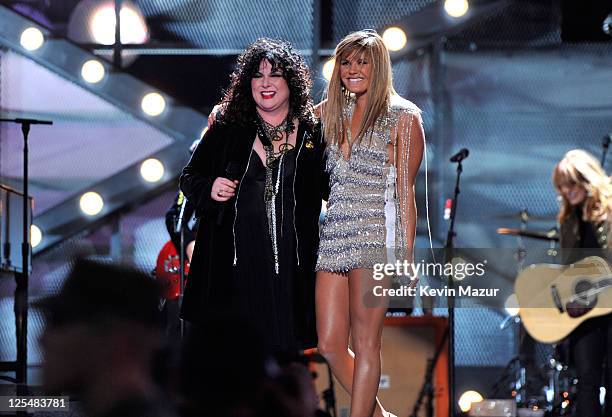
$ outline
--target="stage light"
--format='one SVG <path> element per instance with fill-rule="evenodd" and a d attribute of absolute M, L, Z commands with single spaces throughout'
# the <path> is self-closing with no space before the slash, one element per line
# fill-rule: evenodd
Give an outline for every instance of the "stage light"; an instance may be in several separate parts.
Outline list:
<path fill-rule="evenodd" d="M 105 70 L 103 65 L 99 61 L 95 60 L 89 60 L 84 63 L 81 70 L 81 74 L 83 79 L 89 83 L 94 84 L 100 82 L 103 78 L 105 74 Z"/>
<path fill-rule="evenodd" d="M 514 317 L 518 315 L 520 311 L 520 309 L 518 301 L 516 294 L 511 294 L 506 300 L 504 306 L 506 311 L 509 316 Z"/>
<path fill-rule="evenodd" d="M 447 14 L 452 17 L 457 18 L 461 17 L 466 14 L 469 8 L 469 4 L 467 0 L 445 0 L 444 4 L 444 8 Z"/>
<path fill-rule="evenodd" d="M 602 24 L 602 29 L 604 33 L 610 36 L 612 36 L 612 13 L 611 13 L 607 15 Z"/>
<path fill-rule="evenodd" d="M 141 102 L 141 107 L 143 111 L 147 114 L 151 116 L 157 116 L 161 114 L 164 110 L 166 105 L 165 100 L 159 93 L 152 92 L 154 93 L 149 93 L 144 96 Z"/>
<path fill-rule="evenodd" d="M 133 4 L 124 1 L 121 8 L 120 14 L 121 28 L 120 38 L 122 44 L 140 44 L 145 43 L 148 39 L 148 29 L 144 17 Z M 115 28 L 116 24 L 114 2 L 106 2 L 94 11 L 89 22 L 90 31 L 93 38 L 96 43 L 107 45 L 113 45 L 115 42 Z"/>
<path fill-rule="evenodd" d="M 165 169 L 163 164 L 159 160 L 154 158 L 151 158 L 144 161 L 141 165 L 140 169 L 140 173 L 144 180 L 152 183 L 157 182 L 163 177 Z"/>
<path fill-rule="evenodd" d="M 93 216 L 98 214 L 102 211 L 104 204 L 102 197 L 98 193 L 90 191 L 83 194 L 80 199 L 80 207 L 83 212 L 89 216 Z"/>
<path fill-rule="evenodd" d="M 480 402 L 484 399 L 482 395 L 476 391 L 470 390 L 463 393 L 460 397 L 458 402 L 460 408 L 462 412 L 467 412 L 471 409 L 472 403 Z"/>
<path fill-rule="evenodd" d="M 31 224 L 30 229 L 30 241 L 32 248 L 36 247 L 37 246 L 41 243 L 42 239 L 42 233 L 39 227 L 34 224 Z"/>
<path fill-rule="evenodd" d="M 391 51 L 398 51 L 404 48 L 407 42 L 407 38 L 405 32 L 401 28 L 397 27 L 388 27 L 383 33 L 382 37 L 383 41 L 387 48 Z"/>
<path fill-rule="evenodd" d="M 33 27 L 29 27 L 23 31 L 20 38 L 20 42 L 23 48 L 29 51 L 34 51 L 40 48 L 44 42 L 44 37 L 42 32 L 37 28 Z"/>
<path fill-rule="evenodd" d="M 106 5 L 95 11 L 91 18 L 90 25 L 90 30 L 96 43 L 107 45 L 112 45 L 115 41 L 115 15 L 114 6 Z"/>
<path fill-rule="evenodd" d="M 335 60 L 334 57 L 330 57 L 324 64 L 322 68 L 322 74 L 324 78 L 328 81 L 330 80 L 333 74 L 335 64 Z"/>

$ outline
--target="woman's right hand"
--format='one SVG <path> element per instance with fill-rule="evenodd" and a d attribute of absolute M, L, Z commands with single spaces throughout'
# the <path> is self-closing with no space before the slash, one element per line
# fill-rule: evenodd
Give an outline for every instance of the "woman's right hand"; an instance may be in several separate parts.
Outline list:
<path fill-rule="evenodd" d="M 211 198 L 215 201 L 221 202 L 225 202 L 234 197 L 236 191 L 236 187 L 239 181 L 235 180 L 233 181 L 227 178 L 217 177 L 213 183 L 211 190 Z"/>

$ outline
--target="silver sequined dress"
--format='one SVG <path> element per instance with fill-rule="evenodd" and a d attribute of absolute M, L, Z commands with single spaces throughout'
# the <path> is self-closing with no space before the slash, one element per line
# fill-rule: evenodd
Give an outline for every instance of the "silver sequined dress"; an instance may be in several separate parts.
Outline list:
<path fill-rule="evenodd" d="M 345 158 L 335 143 L 328 146 L 327 170 L 330 174 L 330 192 L 325 220 L 322 225 L 316 270 L 345 273 L 352 269 L 363 268 L 372 269 L 375 263 L 394 262 L 405 254 L 405 230 L 402 225 L 408 221 L 399 214 L 408 212 L 402 211 L 401 186 L 397 180 L 399 170 L 406 169 L 409 152 L 401 153 L 403 160 L 397 159 L 396 166 L 389 164 L 388 145 L 392 145 L 397 156 L 397 146 L 405 146 L 410 149 L 410 132 L 414 127 L 412 122 L 421 111 L 412 103 L 399 97 L 394 97 L 387 116 L 379 118 L 371 137 L 367 134 L 360 142 L 353 145 L 349 159 Z M 398 137 L 404 138 L 403 144 L 393 138 L 391 132 L 398 132 Z M 348 121 L 352 113 L 352 103 L 345 111 Z M 409 122 L 399 126 L 401 116 L 408 116 Z"/>

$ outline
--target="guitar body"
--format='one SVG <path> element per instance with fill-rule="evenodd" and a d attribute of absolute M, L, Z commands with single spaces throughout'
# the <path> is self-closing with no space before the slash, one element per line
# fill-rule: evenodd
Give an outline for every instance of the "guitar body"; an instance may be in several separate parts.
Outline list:
<path fill-rule="evenodd" d="M 178 298 L 180 293 L 180 260 L 176 249 L 172 241 L 168 241 L 159 252 L 157 259 L 155 271 L 155 275 L 162 288 L 162 294 L 165 299 L 170 300 L 174 300 Z M 189 269 L 189 263 L 185 260 L 185 276 L 187 276 Z"/>
<path fill-rule="evenodd" d="M 612 313 L 612 273 L 607 261 L 599 257 L 591 256 L 571 265 L 538 264 L 530 266 L 520 273 L 515 283 L 515 291 L 520 309 L 519 313 L 524 327 L 533 338 L 544 343 L 556 343 L 566 337 L 583 322 L 591 318 Z"/>

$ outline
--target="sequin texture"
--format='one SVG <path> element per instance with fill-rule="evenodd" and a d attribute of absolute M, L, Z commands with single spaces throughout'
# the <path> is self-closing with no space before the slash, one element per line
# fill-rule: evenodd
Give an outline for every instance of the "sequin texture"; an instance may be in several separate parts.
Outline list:
<path fill-rule="evenodd" d="M 328 200 L 326 217 L 322 225 L 319 251 L 316 270 L 345 273 L 352 269 L 361 268 L 371 269 L 377 263 L 383 263 L 391 260 L 389 254 L 394 253 L 393 258 L 401 259 L 405 254 L 405 229 L 408 219 L 400 214 L 409 212 L 401 209 L 407 198 L 402 198 L 401 182 L 406 176 L 404 172 L 410 152 L 397 153 L 397 146 L 410 147 L 409 140 L 413 117 L 409 117 L 410 123 L 399 124 L 403 112 L 413 116 L 419 114 L 419 109 L 412 103 L 397 97 L 392 103 L 387 116 L 379 118 L 371 135 L 367 134 L 360 142 L 353 145 L 347 161 L 336 144 L 330 143 L 328 147 L 327 170 L 330 174 L 330 195 Z M 395 227 L 394 248 L 388 248 L 385 208 L 385 193 L 388 203 L 390 198 L 395 207 Z M 402 155 L 394 166 L 389 164 L 387 145 L 393 145 L 395 155 Z M 392 139 L 392 132 L 398 132 L 397 138 L 404 138 L 403 142 Z M 389 179 L 392 189 L 386 193 Z M 399 171 L 398 181 L 395 180 L 395 170 Z"/>

